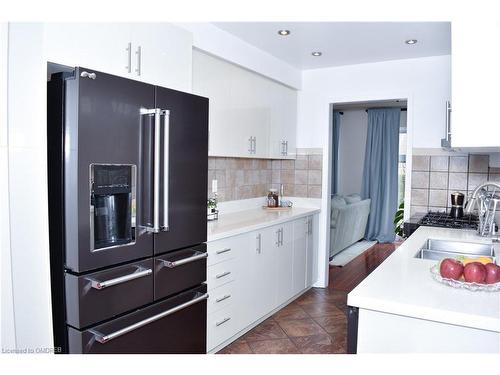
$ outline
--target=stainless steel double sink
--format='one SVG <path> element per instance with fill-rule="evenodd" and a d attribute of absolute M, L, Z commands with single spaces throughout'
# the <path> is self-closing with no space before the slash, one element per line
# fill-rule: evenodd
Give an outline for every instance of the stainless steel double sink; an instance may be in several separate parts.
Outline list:
<path fill-rule="evenodd" d="M 496 256 L 495 249 L 495 245 L 483 243 L 474 243 L 454 241 L 431 239 L 427 239 L 423 247 L 414 257 L 420 259 L 436 260 L 438 261 L 445 258 L 454 258 L 458 256 L 463 256 L 472 258 L 482 256 L 488 257 L 494 261 Z"/>

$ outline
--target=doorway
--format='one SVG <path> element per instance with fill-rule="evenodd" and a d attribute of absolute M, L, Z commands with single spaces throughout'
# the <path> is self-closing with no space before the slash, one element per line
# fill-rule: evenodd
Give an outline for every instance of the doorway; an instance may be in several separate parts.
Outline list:
<path fill-rule="evenodd" d="M 393 199 L 393 206 L 399 208 L 404 201 L 409 192 L 406 175 L 407 161 L 411 154 L 411 149 L 408 139 L 408 99 L 404 98 L 333 103 L 331 107 L 332 113 L 332 141 L 330 149 L 331 178 L 329 182 L 330 202 L 330 213 L 328 221 L 329 241 L 330 248 L 329 255 L 330 264 L 343 266 L 375 244 L 373 235 L 367 227 L 369 225 L 368 218 L 372 214 L 372 222 L 379 213 L 378 208 L 371 201 L 363 181 L 366 177 L 365 164 L 369 163 L 370 157 L 366 160 L 368 125 L 368 110 L 378 110 L 389 109 L 393 111 L 398 111 L 397 115 L 399 126 L 395 128 L 397 140 L 399 144 L 398 150 L 391 152 L 391 164 L 397 168 L 397 194 Z M 387 214 L 383 218 L 387 225 L 392 227 L 397 209 L 391 210 L 390 219 Z"/>

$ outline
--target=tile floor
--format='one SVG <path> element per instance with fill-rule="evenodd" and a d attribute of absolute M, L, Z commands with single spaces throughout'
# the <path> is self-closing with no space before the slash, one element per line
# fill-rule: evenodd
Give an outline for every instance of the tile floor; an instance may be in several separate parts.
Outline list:
<path fill-rule="evenodd" d="M 271 317 L 219 352 L 221 354 L 298 354 L 302 353 L 309 354 L 346 353 L 347 337 L 347 308 L 346 304 L 347 292 L 328 289 L 312 288 L 296 300 L 277 312 Z"/>
<path fill-rule="evenodd" d="M 377 244 L 360 255 L 343 267 L 330 267 L 330 284 L 328 288 L 313 288 L 241 337 L 217 353 L 222 354 L 301 354 L 345 354 L 347 347 L 347 294 L 389 256 L 399 244 L 394 244 Z"/>

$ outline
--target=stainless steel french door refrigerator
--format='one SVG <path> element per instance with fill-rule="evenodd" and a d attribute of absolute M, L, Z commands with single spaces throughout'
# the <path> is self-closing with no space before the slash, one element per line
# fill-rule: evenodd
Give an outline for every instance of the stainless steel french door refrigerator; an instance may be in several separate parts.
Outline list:
<path fill-rule="evenodd" d="M 53 73 L 48 83 L 48 165 L 49 217 L 54 344 L 64 353 L 206 353 L 206 343 L 206 202 L 208 158 L 208 99 L 194 95 L 123 78 L 77 66 L 72 72 Z"/>

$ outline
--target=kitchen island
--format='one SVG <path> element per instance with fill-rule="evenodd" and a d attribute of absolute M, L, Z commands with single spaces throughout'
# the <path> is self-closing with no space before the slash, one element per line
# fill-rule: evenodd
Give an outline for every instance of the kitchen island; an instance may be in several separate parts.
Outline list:
<path fill-rule="evenodd" d="M 491 239 L 479 237 L 475 231 L 426 227 L 422 226 L 409 238 L 383 263 L 361 283 L 348 294 L 348 305 L 352 307 L 350 311 L 350 334 L 356 338 L 356 322 L 357 324 L 357 342 L 355 346 L 356 353 L 455 352 L 500 353 L 500 292 L 473 292 L 466 290 L 453 288 L 439 283 L 432 279 L 429 270 L 437 261 L 414 258 L 428 239 L 432 239 L 478 243 L 492 243 Z"/>

